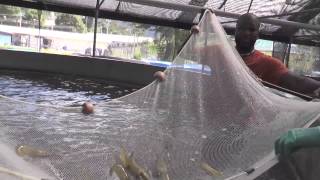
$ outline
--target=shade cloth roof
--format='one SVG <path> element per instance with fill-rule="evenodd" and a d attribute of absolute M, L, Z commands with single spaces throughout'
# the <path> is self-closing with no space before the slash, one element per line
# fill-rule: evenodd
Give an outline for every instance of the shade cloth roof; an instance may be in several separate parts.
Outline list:
<path fill-rule="evenodd" d="M 290 15 L 277 17 L 276 18 L 292 21 L 319 25 L 320 0 L 243 0 L 159 0 L 155 1 L 179 4 L 199 6 L 207 8 L 222 10 L 228 12 L 242 14 L 248 12 L 253 13 L 260 17 L 267 16 L 275 16 L 285 14 Z M 193 24 L 199 22 L 200 14 L 188 11 L 182 11 L 155 7 L 126 2 L 121 2 L 117 0 L 98 0 L 101 3 L 99 17 L 114 19 L 169 26 L 188 29 Z M 85 15 L 94 16 L 97 2 L 96 0 L 8 0 L 2 0 L 0 4 L 6 4 L 27 7 L 70 13 Z M 265 39 L 269 39 L 284 42 L 290 42 L 309 45 L 320 45 L 320 41 L 319 32 L 288 27 L 281 27 L 273 25 L 263 25 L 261 37 Z M 234 19 L 226 18 L 219 18 L 220 22 L 222 22 L 226 30 L 229 34 L 233 34 L 235 26 Z"/>

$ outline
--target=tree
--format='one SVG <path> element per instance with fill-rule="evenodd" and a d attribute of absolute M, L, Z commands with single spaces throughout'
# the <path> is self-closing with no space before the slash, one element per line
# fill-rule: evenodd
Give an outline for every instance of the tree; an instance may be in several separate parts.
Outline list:
<path fill-rule="evenodd" d="M 132 35 L 129 33 L 132 32 L 131 27 L 129 22 L 129 24 L 127 23 L 120 23 L 120 21 L 111 21 L 109 25 L 108 24 L 109 28 L 109 33 L 112 34 L 128 35 Z"/>
<path fill-rule="evenodd" d="M 38 17 L 38 10 L 32 9 L 24 9 L 23 12 L 23 19 L 25 20 L 32 21 L 34 19 L 38 19 L 39 15 Z"/>
<path fill-rule="evenodd" d="M 0 9 L 1 15 L 2 17 L 10 15 L 9 16 L 15 15 L 14 16 L 20 12 L 20 8 L 18 7 L 4 5 L 0 5 Z"/>
<path fill-rule="evenodd" d="M 1 11 L 0 18 L 2 15 L 2 18 L 10 16 L 17 20 L 21 19 L 28 22 L 30 26 L 31 24 L 35 25 L 38 25 L 38 23 L 34 24 L 35 20 L 38 22 L 39 16 L 40 14 L 41 16 L 41 23 L 43 24 L 46 18 L 47 17 L 48 17 L 49 12 L 45 11 L 42 11 L 34 9 L 17 7 L 12 6 L 0 5 L 0 13 Z"/>
<path fill-rule="evenodd" d="M 70 26 L 75 28 L 76 32 L 80 32 L 81 33 L 86 32 L 86 27 L 81 17 L 76 15 L 60 13 L 58 13 L 55 22 L 56 25 L 65 26 Z"/>
<path fill-rule="evenodd" d="M 182 45 L 188 36 L 188 31 L 178 29 L 170 28 L 172 27 L 156 26 L 144 24 L 136 24 L 136 29 L 140 29 L 144 30 L 142 32 L 147 31 L 145 30 L 152 31 L 156 34 L 158 38 L 154 42 L 157 48 L 158 52 L 158 57 L 161 59 L 168 61 L 173 60 L 173 59 L 176 55 L 180 49 Z"/>
<path fill-rule="evenodd" d="M 38 23 L 39 19 L 39 15 L 40 15 L 40 19 L 41 25 L 42 27 L 45 21 L 49 15 L 49 12 L 45 11 L 38 10 L 34 9 L 28 9 L 22 8 L 21 10 L 23 15 L 22 19 L 30 22 L 34 22 L 35 19 L 37 23 Z M 34 24 L 37 26 L 38 24 Z"/>
<path fill-rule="evenodd" d="M 86 26 L 87 32 L 93 32 L 94 26 L 94 19 L 95 21 L 94 17 L 85 16 L 83 19 L 83 22 Z"/>

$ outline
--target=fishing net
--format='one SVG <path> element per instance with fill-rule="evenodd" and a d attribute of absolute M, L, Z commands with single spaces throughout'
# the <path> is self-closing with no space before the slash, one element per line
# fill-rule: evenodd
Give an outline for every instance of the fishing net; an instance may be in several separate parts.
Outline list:
<path fill-rule="evenodd" d="M 1 151 L 0 166 L 5 169 L 41 179 L 117 179 L 116 174 L 110 175 L 108 170 L 116 164 L 124 166 L 127 173 L 133 179 L 145 172 L 150 179 L 163 179 L 168 178 L 178 180 L 229 179 L 246 170 L 253 167 L 272 152 L 275 139 L 289 129 L 303 126 L 317 118 L 320 111 L 318 103 L 286 98 L 278 95 L 263 87 L 242 61 L 234 48 L 229 44 L 224 31 L 214 14 L 208 11 L 204 15 L 200 24 L 200 32 L 192 35 L 172 64 L 165 72 L 166 77 L 165 81 L 155 81 L 142 89 L 124 97 L 96 105 L 94 114 L 83 115 L 80 108 L 66 108 L 36 105 L 12 100 L 4 97 L 0 98 L 0 126 L 1 132 L 0 141 Z M 15 149 L 23 145 L 45 151 L 46 157 L 18 156 Z M 135 160 L 135 165 L 139 164 L 139 173 L 135 173 L 133 165 L 129 166 L 121 160 L 120 154 L 125 154 L 129 154 L 127 158 Z M 8 173 L 0 173 L 0 176 L 15 179 Z"/>

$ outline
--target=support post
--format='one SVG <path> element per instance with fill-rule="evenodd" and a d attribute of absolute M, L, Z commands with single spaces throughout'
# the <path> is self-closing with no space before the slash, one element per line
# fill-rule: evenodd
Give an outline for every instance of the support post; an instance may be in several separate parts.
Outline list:
<path fill-rule="evenodd" d="M 93 57 L 97 56 L 96 55 L 96 42 L 97 26 L 99 14 L 100 2 L 100 0 L 97 0 L 96 4 L 95 15 L 94 31 L 94 35 L 93 46 Z"/>

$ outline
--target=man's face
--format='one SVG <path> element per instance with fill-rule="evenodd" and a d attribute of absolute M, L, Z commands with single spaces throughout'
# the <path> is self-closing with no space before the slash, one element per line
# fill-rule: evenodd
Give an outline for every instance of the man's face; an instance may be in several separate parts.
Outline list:
<path fill-rule="evenodd" d="M 240 18 L 238 21 L 235 34 L 235 38 L 236 44 L 238 49 L 245 52 L 251 51 L 254 47 L 254 45 L 257 39 L 258 39 L 259 29 L 259 24 L 258 20 L 253 17 L 248 16 L 250 17 Z"/>

